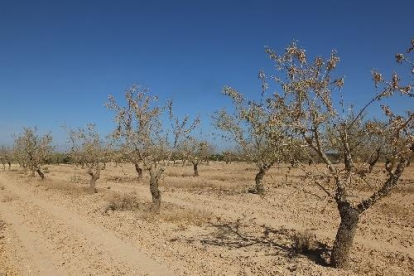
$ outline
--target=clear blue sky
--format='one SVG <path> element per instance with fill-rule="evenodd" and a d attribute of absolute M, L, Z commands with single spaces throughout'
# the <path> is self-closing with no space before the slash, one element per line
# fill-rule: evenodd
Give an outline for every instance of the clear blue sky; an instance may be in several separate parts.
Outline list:
<path fill-rule="evenodd" d="M 345 93 L 348 99 L 358 102 L 366 101 L 373 93 L 370 71 L 374 67 L 389 73 L 394 66 L 394 53 L 406 49 L 414 33 L 414 0 L 364 1 L 124 1 L 14 1 L 1 0 L 0 8 L 0 144 L 12 144 L 11 134 L 20 132 L 23 126 L 38 126 L 41 132 L 52 131 L 57 145 L 63 144 L 66 138 L 60 127 L 64 123 L 73 127 L 82 126 L 91 121 L 105 134 L 112 129 L 112 113 L 106 110 L 103 105 L 108 94 L 113 94 L 118 98 L 122 97 L 125 88 L 136 82 L 147 86 L 162 99 L 174 98 L 178 114 L 200 114 L 204 120 L 203 127 L 205 132 L 209 132 L 209 116 L 216 110 L 229 103 L 221 94 L 221 88 L 225 85 L 230 85 L 249 95 L 259 93 L 258 69 L 265 68 L 270 75 L 272 65 L 263 51 L 265 44 L 279 51 L 295 38 L 307 49 L 310 55 L 329 55 L 331 48 L 337 49 L 341 57 L 340 72 L 346 75 Z"/>

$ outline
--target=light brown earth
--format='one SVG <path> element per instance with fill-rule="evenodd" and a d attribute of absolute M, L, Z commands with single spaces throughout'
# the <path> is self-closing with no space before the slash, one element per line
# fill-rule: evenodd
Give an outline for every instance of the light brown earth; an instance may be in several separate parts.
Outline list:
<path fill-rule="evenodd" d="M 362 216 L 352 253 L 352 270 L 344 271 L 333 269 L 326 264 L 339 221 L 335 204 L 324 199 L 324 193 L 314 187 L 307 187 L 304 193 L 304 180 L 299 170 L 290 172 L 286 180 L 287 168 L 273 168 L 266 177 L 267 194 L 264 198 L 245 192 L 254 182 L 255 171 L 254 166 L 242 163 L 236 164 L 213 163 L 209 165 L 200 165 L 200 177 L 193 178 L 191 166 L 168 166 L 161 185 L 163 205 L 160 215 L 154 215 L 149 211 L 150 195 L 146 177 L 142 183 L 137 182 L 132 165 L 119 167 L 109 164 L 97 183 L 98 193 L 92 195 L 85 192 L 89 178 L 80 167 L 65 165 L 48 166 L 49 172 L 45 181 L 25 175 L 16 165 L 9 171 L 0 171 L 0 275 L 358 275 L 414 275 L 414 165 L 408 168 L 399 187 L 387 198 L 379 203 Z M 295 238 L 305 235 L 315 239 L 304 254 L 295 252 Z"/>

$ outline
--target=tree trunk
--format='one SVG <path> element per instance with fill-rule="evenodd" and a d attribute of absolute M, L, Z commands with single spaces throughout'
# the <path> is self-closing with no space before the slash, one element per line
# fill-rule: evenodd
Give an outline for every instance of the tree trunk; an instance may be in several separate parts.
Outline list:
<path fill-rule="evenodd" d="M 39 167 L 37 170 L 36 170 L 42 180 L 44 180 L 45 176 L 44 174 L 40 169 Z"/>
<path fill-rule="evenodd" d="M 163 171 L 162 169 L 151 167 L 150 170 L 150 190 L 152 198 L 153 207 L 153 211 L 157 213 L 159 213 L 161 204 L 161 193 L 159 190 L 158 186 L 159 178 L 161 175 Z"/>
<path fill-rule="evenodd" d="M 11 162 L 9 160 L 8 164 L 9 168 L 8 166 L 8 170 L 11 170 Z"/>
<path fill-rule="evenodd" d="M 4 164 L 3 162 L 3 166 L 4 172 L 6 169 L 5 162 Z"/>
<path fill-rule="evenodd" d="M 89 192 L 92 194 L 97 192 L 96 186 L 96 182 L 100 177 L 100 168 L 98 163 L 97 168 L 95 173 L 91 170 L 93 169 L 89 169 L 88 173 L 91 177 L 90 181 Z"/>
<path fill-rule="evenodd" d="M 142 168 L 140 168 L 138 163 L 134 163 L 135 169 L 138 175 L 138 178 L 139 182 L 141 180 L 143 176 L 143 172 Z"/>
<path fill-rule="evenodd" d="M 199 175 L 198 168 L 198 161 L 194 161 L 192 162 L 193 164 L 193 168 L 194 172 L 193 176 L 196 177 L 200 176 Z"/>
<path fill-rule="evenodd" d="M 258 173 L 257 174 L 255 178 L 255 192 L 260 195 L 264 195 L 265 193 L 265 191 L 263 183 L 263 179 L 266 172 L 267 171 L 263 168 L 260 168 Z"/>
<path fill-rule="evenodd" d="M 342 203 L 338 203 L 338 209 L 340 213 L 341 220 L 334 244 L 331 256 L 331 265 L 336 268 L 347 269 L 349 266 L 350 255 L 350 251 L 352 247 L 354 238 L 358 224 L 359 220 L 359 215 L 360 213 L 347 202 Z"/>

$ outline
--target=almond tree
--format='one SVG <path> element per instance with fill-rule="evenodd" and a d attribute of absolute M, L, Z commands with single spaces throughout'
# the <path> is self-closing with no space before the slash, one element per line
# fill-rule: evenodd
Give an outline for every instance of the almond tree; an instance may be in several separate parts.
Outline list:
<path fill-rule="evenodd" d="M 404 85 L 395 71 L 387 82 L 379 72 L 373 71 L 373 77 L 376 93 L 371 100 L 357 112 L 348 112 L 340 94 L 336 96 L 339 100 L 335 103 L 335 92 L 340 90 L 344 84 L 344 78 L 333 78 L 339 59 L 335 51 L 326 59 L 319 57 L 309 60 L 304 49 L 299 48 L 295 42 L 286 48 L 284 53 L 280 55 L 270 49 L 265 50 L 274 62 L 277 73 L 273 78 L 281 88 L 281 92 L 275 93 L 273 98 L 269 103 L 269 108 L 273 109 L 273 119 L 279 123 L 283 121 L 286 127 L 307 145 L 304 149 L 317 155 L 326 165 L 326 171 L 317 167 L 307 172 L 307 179 L 311 179 L 329 197 L 333 198 L 336 203 L 341 221 L 337 232 L 331 257 L 331 266 L 348 269 L 350 252 L 361 215 L 381 199 L 389 195 L 398 183 L 414 152 L 414 114 L 412 110 L 400 115 L 393 112 L 383 101 L 399 93 L 409 99 L 413 97 L 413 82 Z M 382 123 L 363 120 L 363 114 L 367 114 L 378 102 L 382 102 L 381 107 L 387 119 Z M 378 179 L 371 175 L 381 154 L 387 161 L 384 166 L 387 175 L 386 179 Z M 364 161 L 358 153 L 364 141 L 372 141 L 374 145 Z M 358 195 L 356 188 L 359 184 L 378 188 L 369 196 Z M 404 54 L 396 54 L 397 63 L 409 65 L 412 74 L 414 74 L 413 63 Z M 342 156 L 342 165 L 334 165 L 327 154 L 331 149 Z M 412 52 L 414 45 L 413 41 L 408 53 Z"/>
<path fill-rule="evenodd" d="M 82 163 L 87 169 L 87 173 L 90 177 L 90 181 L 89 190 L 90 193 L 96 193 L 96 182 L 100 177 L 101 170 L 104 169 L 107 156 L 106 146 L 100 137 L 99 133 L 95 129 L 95 125 L 89 123 L 86 128 L 79 128 L 75 130 L 68 130 L 69 138 L 71 145 L 70 155 L 72 160 L 77 163 Z"/>
<path fill-rule="evenodd" d="M 265 191 L 263 183 L 263 179 L 266 173 L 274 164 L 282 159 L 287 149 L 285 146 L 285 141 L 288 137 L 281 127 L 273 123 L 272 115 L 266 107 L 264 97 L 267 87 L 264 74 L 260 72 L 259 77 L 262 81 L 262 100 L 259 102 L 245 99 L 241 93 L 230 87 L 223 87 L 223 94 L 227 96 L 232 100 L 235 110 L 234 112 L 230 113 L 224 109 L 217 112 L 214 117 L 215 126 L 224 133 L 223 137 L 236 144 L 242 155 L 247 156 L 248 159 L 255 163 L 258 169 L 255 179 L 255 187 L 249 190 L 249 192 L 264 195 Z"/>
<path fill-rule="evenodd" d="M 189 133 L 195 127 L 197 119 L 188 126 L 189 120 L 186 116 L 183 121 L 176 120 L 172 111 L 172 103 L 170 100 L 166 106 L 161 107 L 157 105 L 158 98 L 149 94 L 148 89 L 135 85 L 125 92 L 126 106 L 119 105 L 113 96 L 109 96 L 109 102 L 106 104 L 107 108 L 115 112 L 115 120 L 117 127 L 113 134 L 113 138 L 119 141 L 121 148 L 125 150 L 127 158 L 138 167 L 141 162 L 144 169 L 149 171 L 150 177 L 149 185 L 153 204 L 153 210 L 159 213 L 161 202 L 161 193 L 158 186 L 159 179 L 164 171 L 164 165 L 159 161 L 170 160 L 172 153 L 176 148 L 182 136 L 187 137 Z M 171 142 L 161 120 L 161 115 L 167 110 L 171 120 L 179 127 L 173 131 L 173 141 Z"/>
<path fill-rule="evenodd" d="M 41 166 L 47 161 L 51 154 L 53 150 L 52 144 L 52 137 L 49 133 L 43 136 L 39 136 L 37 133 L 37 127 L 33 128 L 24 128 L 22 134 L 15 136 L 14 146 L 16 157 L 21 165 L 26 169 L 29 168 L 32 172 L 33 177 L 37 171 L 42 180 L 46 177 L 41 170 Z"/>
<path fill-rule="evenodd" d="M 6 171 L 6 164 L 8 164 L 8 168 L 10 171 L 11 167 L 12 156 L 12 152 L 8 147 L 2 146 L 1 145 L 0 152 L 0 162 L 2 163 L 4 171 L 5 169 Z"/>
<path fill-rule="evenodd" d="M 210 144 L 206 141 L 200 140 L 194 137 L 189 137 L 187 141 L 188 141 L 188 148 L 187 146 L 188 152 L 188 158 L 191 162 L 193 166 L 193 176 L 198 178 L 199 174 L 198 167 L 199 163 L 209 158 L 211 152 L 210 149 L 211 149 Z"/>

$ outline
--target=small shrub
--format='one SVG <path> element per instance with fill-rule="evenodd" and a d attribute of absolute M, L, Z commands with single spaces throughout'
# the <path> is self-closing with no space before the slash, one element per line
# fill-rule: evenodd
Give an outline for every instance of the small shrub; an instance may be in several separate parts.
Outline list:
<path fill-rule="evenodd" d="M 316 238 L 314 234 L 310 231 L 308 230 L 304 230 L 306 231 L 301 231 L 296 233 L 293 238 L 293 249 L 294 253 L 299 254 L 305 254 L 312 250 L 314 247 L 316 243 Z"/>
<path fill-rule="evenodd" d="M 138 209 L 143 207 L 143 204 L 139 202 L 139 200 L 136 196 L 129 194 L 120 194 L 112 193 L 108 199 L 109 202 L 105 208 L 104 212 L 107 213 L 110 209 L 111 211 L 122 210 L 131 210 Z"/>

